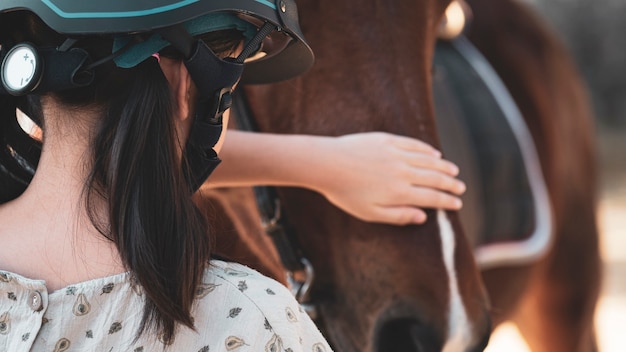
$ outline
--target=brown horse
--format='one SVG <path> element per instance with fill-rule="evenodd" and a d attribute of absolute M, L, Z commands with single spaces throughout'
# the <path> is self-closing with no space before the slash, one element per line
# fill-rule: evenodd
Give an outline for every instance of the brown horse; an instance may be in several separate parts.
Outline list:
<path fill-rule="evenodd" d="M 538 263 L 479 271 L 456 214 L 431 210 L 426 225 L 401 227 L 361 222 L 332 206 L 321 195 L 301 189 L 279 189 L 279 195 L 288 219 L 317 274 L 309 297 L 319 310 L 319 325 L 337 351 L 482 351 L 491 332 L 490 319 L 496 324 L 514 318 L 534 351 L 591 351 L 595 349 L 592 319 L 598 292 L 599 260 L 595 219 L 594 166 L 589 110 L 579 78 L 562 47 L 532 11 L 516 0 L 471 0 L 475 18 L 469 34 L 503 78 L 524 115 L 536 143 L 549 190 L 555 222 L 555 238 L 551 250 Z M 357 4 L 348 0 L 326 2 L 303 0 L 298 2 L 303 31 L 316 53 L 317 62 L 312 71 L 300 78 L 276 85 L 244 87 L 261 131 L 333 135 L 376 130 L 412 136 L 438 146 L 432 94 L 432 60 L 439 23 L 450 0 L 382 1 L 374 0 Z M 207 207 L 221 207 L 233 223 L 218 225 L 222 235 L 220 252 L 284 281 L 283 271 L 270 240 L 263 233 L 250 189 L 233 189 L 220 192 L 201 192 L 221 201 Z"/>

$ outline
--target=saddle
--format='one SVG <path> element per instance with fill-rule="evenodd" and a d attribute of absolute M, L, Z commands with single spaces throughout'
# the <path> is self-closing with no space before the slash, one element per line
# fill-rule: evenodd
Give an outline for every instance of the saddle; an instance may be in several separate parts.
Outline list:
<path fill-rule="evenodd" d="M 464 205 L 460 215 L 466 235 L 475 248 L 477 262 L 481 268 L 525 263 L 534 260 L 546 251 L 551 241 L 551 212 L 545 184 L 533 140 L 517 106 L 493 68 L 468 39 L 461 35 L 452 40 L 440 40 L 436 46 L 434 61 L 433 90 L 438 131 L 445 157 L 458 165 L 461 171 L 459 178 L 467 184 L 467 192 L 463 197 Z"/>

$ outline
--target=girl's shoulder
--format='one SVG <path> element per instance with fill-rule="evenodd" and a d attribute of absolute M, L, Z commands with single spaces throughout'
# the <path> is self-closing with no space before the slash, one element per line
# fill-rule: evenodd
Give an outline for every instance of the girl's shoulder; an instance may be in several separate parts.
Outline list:
<path fill-rule="evenodd" d="M 320 352 L 332 351 L 318 329 L 294 298 L 288 289 L 280 283 L 252 269 L 240 264 L 214 260 L 207 268 L 202 282 L 197 290 L 196 305 L 192 313 L 194 318 L 196 330 L 201 336 L 205 333 L 214 335 L 216 329 L 222 332 L 220 336 L 213 336 L 210 341 L 223 341 L 222 349 L 231 350 L 238 346 L 247 345 L 254 350 L 307 351 Z"/>
<path fill-rule="evenodd" d="M 204 282 L 215 284 L 205 287 L 209 289 L 217 287 L 213 285 L 224 284 L 236 289 L 245 297 L 252 299 L 259 299 L 275 297 L 283 299 L 292 300 L 293 298 L 290 292 L 284 285 L 269 277 L 265 276 L 257 271 L 244 265 L 238 263 L 219 260 L 212 260 L 205 271 L 204 276 Z M 202 284 L 199 292 L 203 290 Z"/>

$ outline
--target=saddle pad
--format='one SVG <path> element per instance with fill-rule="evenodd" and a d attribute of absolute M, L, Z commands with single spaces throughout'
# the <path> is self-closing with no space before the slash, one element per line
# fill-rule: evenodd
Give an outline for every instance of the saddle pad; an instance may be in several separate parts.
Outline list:
<path fill-rule="evenodd" d="M 476 249 L 478 264 L 483 267 L 524 262 L 532 260 L 546 251 L 549 243 L 550 227 L 550 212 L 545 185 L 531 137 L 520 114 L 504 86 L 488 63 L 465 37 L 460 37 L 451 42 L 441 41 L 437 43 L 434 62 L 433 88 L 438 131 L 445 157 L 458 165 L 461 171 L 459 178 L 466 183 L 468 190 L 463 197 L 464 207 L 459 214 L 467 237 Z"/>

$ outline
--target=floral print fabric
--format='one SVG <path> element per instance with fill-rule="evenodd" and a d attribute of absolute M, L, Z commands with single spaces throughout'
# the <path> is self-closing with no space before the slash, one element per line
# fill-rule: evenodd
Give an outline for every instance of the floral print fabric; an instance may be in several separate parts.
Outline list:
<path fill-rule="evenodd" d="M 109 352 L 128 351 L 132 352 L 169 351 L 212 352 L 216 351 L 319 352 L 332 352 L 317 328 L 283 285 L 242 265 L 212 260 L 198 289 L 192 313 L 196 330 L 180 327 L 173 341 L 164 341 L 161 337 L 149 332 L 145 333 L 135 342 L 135 336 L 141 320 L 143 311 L 143 293 L 130 274 L 126 273 L 76 284 L 48 294 L 43 281 L 28 279 L 15 274 L 0 271 L 0 351 L 20 352 L 25 351 L 102 351 Z"/>

